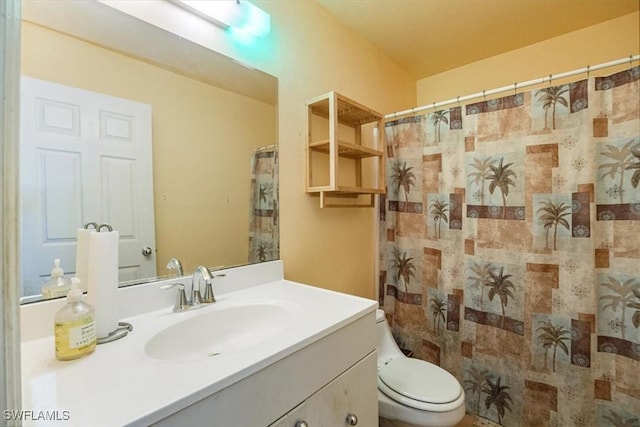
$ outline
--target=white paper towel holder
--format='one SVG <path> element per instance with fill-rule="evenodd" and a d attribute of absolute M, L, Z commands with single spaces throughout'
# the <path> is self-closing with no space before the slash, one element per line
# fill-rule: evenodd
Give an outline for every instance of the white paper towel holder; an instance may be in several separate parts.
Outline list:
<path fill-rule="evenodd" d="M 97 344 L 105 344 L 110 342 L 115 341 L 126 336 L 129 332 L 133 330 L 133 327 L 130 323 L 126 322 L 119 321 L 116 329 L 108 333 L 107 336 L 101 337 L 97 337 Z M 104 223 L 99 225 L 94 222 L 90 222 L 85 224 L 84 228 L 89 230 L 92 228 L 97 232 L 101 232 L 104 227 L 107 231 L 112 232 L 113 230 L 112 226 L 108 224 Z"/>
<path fill-rule="evenodd" d="M 129 323 L 120 321 L 119 320 L 117 329 L 111 332 L 105 337 L 97 337 L 97 344 L 103 344 L 111 342 L 117 340 L 126 336 L 129 332 L 133 330 L 133 326 Z"/>

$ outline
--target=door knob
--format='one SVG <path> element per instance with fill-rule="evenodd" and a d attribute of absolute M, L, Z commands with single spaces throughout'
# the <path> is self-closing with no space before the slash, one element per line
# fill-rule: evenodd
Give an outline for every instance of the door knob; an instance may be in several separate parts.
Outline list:
<path fill-rule="evenodd" d="M 152 248 L 148 247 L 144 247 L 141 252 L 142 252 L 142 255 L 146 257 L 151 256 L 153 252 Z"/>

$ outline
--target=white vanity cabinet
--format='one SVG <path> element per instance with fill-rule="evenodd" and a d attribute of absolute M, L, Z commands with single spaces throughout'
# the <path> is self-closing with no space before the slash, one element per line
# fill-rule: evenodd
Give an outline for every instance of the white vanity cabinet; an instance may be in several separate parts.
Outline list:
<path fill-rule="evenodd" d="M 311 339 L 308 345 L 259 371 L 157 422 L 155 426 L 193 425 L 219 427 L 239 426 L 246 427 L 304 427 L 303 421 L 309 427 L 374 426 L 378 423 L 376 369 L 376 345 L 375 312 L 370 312 L 321 338 Z M 353 424 L 356 419 L 346 420 L 349 415 L 357 417 L 357 424 Z"/>
<path fill-rule="evenodd" d="M 282 261 L 274 261 L 225 270 L 216 290 L 216 304 L 184 313 L 173 313 L 173 294 L 157 289 L 175 280 L 119 289 L 122 319 L 135 327 L 126 338 L 101 346 L 90 356 L 71 362 L 55 361 L 52 331 L 35 321 L 52 317 L 64 301 L 47 301 L 23 311 L 23 319 L 32 319 L 20 330 L 33 339 L 21 343 L 23 409 L 69 414 L 68 427 L 157 426 L 240 427 L 295 426 L 301 420 L 311 427 L 337 427 L 350 425 L 347 416 L 351 414 L 358 418 L 358 426 L 377 426 L 376 326 L 375 317 L 376 301 L 326 290 L 283 279 Z M 157 341 L 158 336 L 165 337 L 165 349 L 179 348 L 185 352 L 168 354 L 151 351 L 149 343 Z M 30 427 L 48 427 L 52 424 L 45 419 L 32 422 Z M 177 327 L 181 335 L 165 335 Z M 140 301 L 148 302 L 144 311 L 140 311 Z"/>
<path fill-rule="evenodd" d="M 377 397 L 377 389 L 375 372 L 377 356 L 375 352 L 370 354 L 310 397 L 294 409 L 274 423 L 270 427 L 284 427 L 355 426 L 374 426 L 378 424 Z"/>

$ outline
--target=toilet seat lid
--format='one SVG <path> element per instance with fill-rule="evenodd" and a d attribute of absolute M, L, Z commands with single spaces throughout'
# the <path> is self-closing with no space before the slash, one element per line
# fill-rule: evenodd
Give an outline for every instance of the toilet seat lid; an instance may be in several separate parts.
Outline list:
<path fill-rule="evenodd" d="M 399 357 L 392 360 L 378 371 L 379 380 L 393 392 L 387 394 L 384 389 L 382 391 L 390 397 L 395 400 L 394 393 L 409 399 L 430 404 L 445 404 L 455 402 L 461 395 L 462 389 L 456 378 L 444 369 L 428 362 L 422 360 L 403 357 Z"/>

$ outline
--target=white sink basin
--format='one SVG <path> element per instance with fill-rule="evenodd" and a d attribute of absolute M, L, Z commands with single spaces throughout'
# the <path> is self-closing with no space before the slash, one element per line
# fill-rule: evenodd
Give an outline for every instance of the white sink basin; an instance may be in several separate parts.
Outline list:
<path fill-rule="evenodd" d="M 292 307 L 276 302 L 267 302 L 228 307 L 211 307 L 213 311 L 207 308 L 188 319 L 175 324 L 154 335 L 146 344 L 145 349 L 146 354 L 155 359 L 173 361 L 187 361 L 212 357 L 245 349 L 264 342 L 280 334 L 291 325 L 294 315 L 294 311 Z"/>

